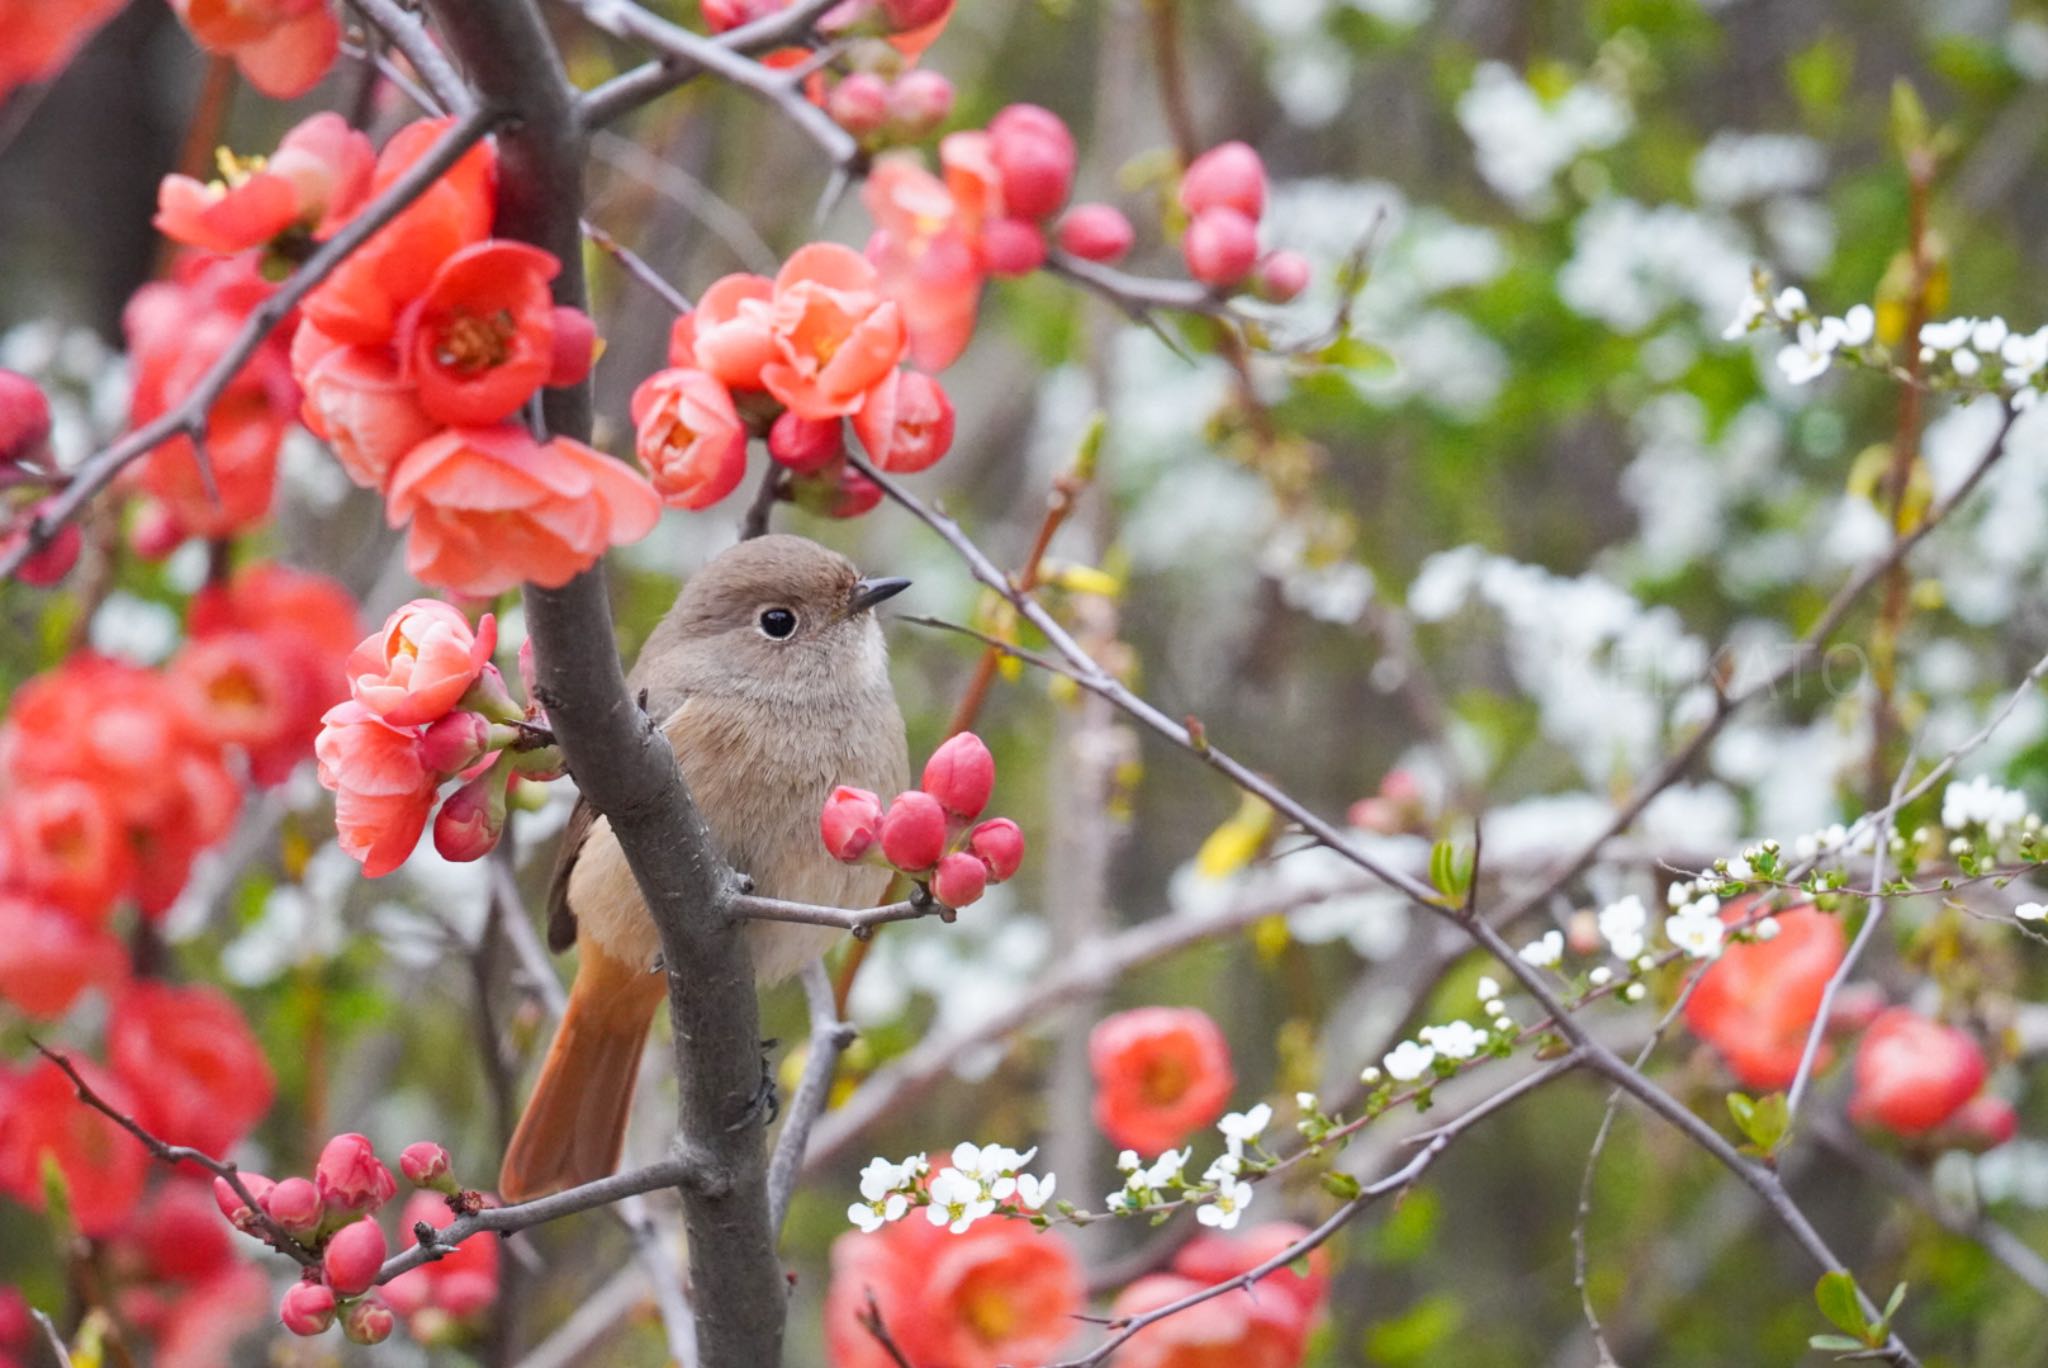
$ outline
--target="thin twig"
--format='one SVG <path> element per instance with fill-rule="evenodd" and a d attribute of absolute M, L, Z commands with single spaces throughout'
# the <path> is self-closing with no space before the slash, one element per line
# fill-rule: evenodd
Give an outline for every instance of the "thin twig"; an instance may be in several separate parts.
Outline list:
<path fill-rule="evenodd" d="M 669 53 L 660 59 L 643 64 L 584 92 L 579 99 L 580 119 L 587 129 L 596 129 L 617 120 L 638 107 L 685 84 L 708 69 L 702 63 Z M 841 0 L 800 0 L 797 4 L 705 41 L 734 54 L 755 54 L 805 41 L 819 18 Z"/>
<path fill-rule="evenodd" d="M 351 4 L 363 14 L 406 59 L 433 94 L 444 111 L 466 111 L 474 104 L 466 85 L 428 31 L 421 16 L 394 0 L 350 0 Z"/>
<path fill-rule="evenodd" d="M 694 307 L 689 299 L 665 279 L 645 260 L 619 242 L 613 235 L 585 218 L 580 220 L 581 231 L 588 240 L 615 259 L 630 277 L 660 298 L 678 315 L 690 313 Z"/>
<path fill-rule="evenodd" d="M 779 1234 L 782 1230 L 813 1126 L 826 1107 L 840 1058 L 858 1034 L 853 1026 L 839 1018 L 830 979 L 821 960 L 812 960 L 802 971 L 801 980 L 809 1012 L 809 1040 L 803 1072 L 790 1104 L 769 1165 L 768 1178 L 771 1228 Z"/>

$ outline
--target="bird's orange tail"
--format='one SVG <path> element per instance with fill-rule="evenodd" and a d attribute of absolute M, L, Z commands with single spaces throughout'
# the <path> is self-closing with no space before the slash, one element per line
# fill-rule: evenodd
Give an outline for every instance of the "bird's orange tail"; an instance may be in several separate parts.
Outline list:
<path fill-rule="evenodd" d="M 584 937 L 574 984 L 537 1082 L 508 1147 L 501 1169 L 499 1191 L 504 1201 L 515 1203 L 610 1175 L 619 1163 L 640 1058 L 656 1006 L 665 993 L 666 976 L 625 965 Z"/>

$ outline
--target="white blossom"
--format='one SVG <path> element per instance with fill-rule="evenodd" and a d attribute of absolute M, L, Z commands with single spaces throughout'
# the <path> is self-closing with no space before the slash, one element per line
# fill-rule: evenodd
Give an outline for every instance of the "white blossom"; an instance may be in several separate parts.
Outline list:
<path fill-rule="evenodd" d="M 1030 1174 L 1019 1174 L 1016 1179 L 1016 1195 L 1020 1205 L 1031 1210 L 1039 1210 L 1052 1198 L 1057 1182 L 1056 1174 L 1047 1174 L 1043 1178 Z"/>
<path fill-rule="evenodd" d="M 1213 1186 L 1227 1179 L 1237 1177 L 1242 1172 L 1242 1156 L 1235 1152 L 1226 1152 L 1215 1157 L 1203 1172 L 1202 1183 L 1206 1186 Z"/>
<path fill-rule="evenodd" d="M 2008 830 L 2023 825 L 2029 814 L 2025 797 L 2021 792 L 1998 787 L 1981 775 L 1969 781 L 1952 783 L 1945 789 L 1942 806 L 1942 825 L 1953 832 L 1980 825 L 1991 841 L 2001 840 Z"/>
<path fill-rule="evenodd" d="M 1475 995 L 1480 1001 L 1485 1002 L 1499 997 L 1501 993 L 1501 986 L 1491 975 L 1483 975 L 1478 982 Z"/>
<path fill-rule="evenodd" d="M 1224 1135 L 1231 1154 L 1241 1154 L 1244 1145 L 1256 1142 L 1272 1119 L 1272 1109 L 1268 1104 L 1260 1103 L 1247 1112 L 1226 1114 L 1217 1124 L 1217 1129 Z"/>
<path fill-rule="evenodd" d="M 1444 1025 L 1423 1027 L 1418 1033 L 1420 1039 L 1443 1057 L 1455 1061 L 1471 1059 L 1485 1044 L 1485 1033 L 1463 1020 L 1457 1020 Z"/>
<path fill-rule="evenodd" d="M 1614 955 L 1625 961 L 1641 954 L 1645 944 L 1644 932 L 1648 922 L 1647 912 L 1639 896 L 1631 894 L 1603 908 L 1597 918 L 1599 931 Z"/>
<path fill-rule="evenodd" d="M 885 1222 L 885 1216 L 869 1203 L 857 1202 L 850 1205 L 847 1211 L 848 1220 L 865 1233 L 875 1233 Z"/>
<path fill-rule="evenodd" d="M 1554 967 L 1562 961 L 1563 937 L 1559 930 L 1553 929 L 1523 947 L 1518 953 L 1521 960 L 1535 967 Z"/>
<path fill-rule="evenodd" d="M 1826 327 L 1832 320 L 1822 320 L 1820 324 L 1804 320 L 1798 324 L 1794 334 L 1794 340 L 1779 350 L 1776 362 L 1785 379 L 1793 385 L 1803 385 L 1823 375 L 1830 367 L 1839 338 L 1837 329 Z"/>
<path fill-rule="evenodd" d="M 982 1184 L 957 1169 L 948 1169 L 935 1176 L 930 1186 L 931 1204 L 926 1210 L 932 1225 L 946 1227 L 953 1234 L 965 1233 L 975 1221 L 992 1214 L 997 1203 L 985 1195 Z"/>
<path fill-rule="evenodd" d="M 1737 340 L 1755 330 L 1761 322 L 1773 316 L 1770 300 L 1756 289 L 1753 283 L 1750 294 L 1743 299 L 1734 318 L 1721 333 L 1722 340 L 1732 341 Z"/>
<path fill-rule="evenodd" d="M 1143 1163 L 1135 1150 L 1126 1149 L 1119 1153 L 1116 1164 L 1119 1171 L 1130 1173 L 1137 1171 Z"/>
<path fill-rule="evenodd" d="M 1849 309 L 1840 319 L 1839 340 L 1842 345 L 1860 347 L 1870 342 L 1874 335 L 1875 316 L 1873 310 L 1866 304 L 1857 304 Z"/>
<path fill-rule="evenodd" d="M 1235 1228 L 1245 1208 L 1249 1206 L 1253 1197 L 1253 1188 L 1236 1177 L 1227 1177 L 1219 1184 L 1214 1198 L 1197 1209 L 1197 1220 L 1203 1225 L 1227 1230 Z"/>
<path fill-rule="evenodd" d="M 1187 1161 L 1192 1155 L 1192 1146 L 1177 1151 L 1169 1150 L 1160 1155 L 1151 1167 L 1134 1177 L 1133 1182 L 1151 1189 L 1166 1188 L 1180 1177 Z"/>
<path fill-rule="evenodd" d="M 1608 967 L 1603 965 L 1596 967 L 1590 971 L 1588 977 L 1590 982 L 1596 987 L 1605 985 L 1613 979 L 1613 971 Z"/>
<path fill-rule="evenodd" d="M 2014 910 L 2014 915 L 2018 920 L 2030 922 L 2048 919 L 2048 905 L 2038 902 L 2026 902 L 2018 905 Z"/>
<path fill-rule="evenodd" d="M 1425 1044 L 1404 1040 L 1383 1058 L 1382 1062 L 1388 1075 L 1397 1082 L 1412 1082 L 1421 1077 L 1430 1069 L 1436 1058 L 1436 1050 Z"/>
<path fill-rule="evenodd" d="M 1623 996 L 1625 1000 L 1632 1003 L 1641 1001 L 1645 995 L 1645 986 L 1638 982 L 1627 984 L 1623 991 Z"/>
<path fill-rule="evenodd" d="M 1709 896 L 1678 909 L 1665 923 L 1665 935 L 1674 946 L 1693 958 L 1712 958 L 1719 954 L 1725 928 L 1719 916 L 1719 899 Z"/>
<path fill-rule="evenodd" d="M 1362 1069 L 1359 1077 L 1361 1085 L 1368 1087 L 1378 1086 L 1382 1079 L 1382 1071 L 1376 1066 L 1369 1065 Z"/>

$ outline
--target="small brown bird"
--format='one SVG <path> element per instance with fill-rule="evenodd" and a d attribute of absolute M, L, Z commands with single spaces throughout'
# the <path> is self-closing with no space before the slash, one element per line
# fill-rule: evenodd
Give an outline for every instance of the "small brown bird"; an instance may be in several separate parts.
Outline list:
<path fill-rule="evenodd" d="M 887 885 L 887 870 L 835 861 L 820 840 L 820 811 L 834 785 L 848 784 L 890 795 L 908 783 L 904 724 L 891 687 L 883 634 L 870 609 L 908 586 L 905 579 L 863 579 L 845 558 L 804 538 L 777 534 L 745 541 L 719 555 L 694 575 L 646 643 L 627 681 L 665 733 L 724 857 L 765 896 L 832 907 L 870 906 Z M 580 955 L 566 1009 L 503 1163 L 498 1190 L 512 1203 L 606 1176 L 618 1166 L 640 1056 L 667 977 L 653 970 L 662 946 L 609 823 L 579 799 L 568 824 L 548 894 L 548 940 L 558 953 L 574 942 Z M 763 921 L 745 931 L 758 982 L 786 979 L 830 944 L 833 929 Z"/>

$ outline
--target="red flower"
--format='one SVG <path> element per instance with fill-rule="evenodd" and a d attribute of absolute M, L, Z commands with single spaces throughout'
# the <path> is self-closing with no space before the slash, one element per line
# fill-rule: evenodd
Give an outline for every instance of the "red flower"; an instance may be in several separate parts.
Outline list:
<path fill-rule="evenodd" d="M 309 91 L 327 72 L 339 50 L 340 29 L 323 0 L 171 0 L 172 7 L 199 45 L 209 51 L 232 57 L 246 78 L 262 93 L 276 99 L 292 99 Z"/>
<path fill-rule="evenodd" d="M 1229 206 L 1207 209 L 1193 218 L 1182 241 L 1182 251 L 1190 275 L 1199 282 L 1219 290 L 1229 289 L 1241 284 L 1252 271 L 1258 259 L 1258 231 L 1255 221 Z"/>
<path fill-rule="evenodd" d="M 1193 217 L 1219 207 L 1231 208 L 1255 222 L 1263 216 L 1266 194 L 1266 173 L 1258 152 L 1239 140 L 1218 145 L 1196 157 L 1184 173 L 1178 194 L 1181 207 Z"/>
<path fill-rule="evenodd" d="M 234 1263 L 231 1232 L 216 1214 L 216 1204 L 205 1183 L 179 1179 L 159 1185 L 136 1213 L 122 1237 L 122 1243 L 133 1248 L 148 1275 L 159 1280 L 194 1283 L 205 1280 Z"/>
<path fill-rule="evenodd" d="M 972 821 L 984 810 L 991 795 L 995 778 L 994 760 L 986 744 L 972 731 L 962 731 L 947 739 L 929 756 L 921 777 L 921 787 L 940 802 L 947 812 L 957 817 Z"/>
<path fill-rule="evenodd" d="M 496 1302 L 500 1279 L 500 1236 L 485 1231 L 465 1239 L 454 1252 L 399 1276 L 382 1289 L 393 1308 L 410 1320 L 431 1309 L 459 1321 L 472 1321 Z M 404 1205 L 399 1224 L 405 1235 L 405 1248 L 417 1243 L 415 1228 L 422 1221 L 437 1230 L 446 1229 L 455 1219 L 446 1201 L 433 1191 L 415 1192 Z"/>
<path fill-rule="evenodd" d="M 237 633 L 190 641 L 170 663 L 165 680 L 199 733 L 219 745 L 259 747 L 274 739 L 289 723 L 289 686 L 280 664 L 266 651 L 264 642 L 254 635 Z"/>
<path fill-rule="evenodd" d="M 929 468 L 949 451 L 955 431 L 955 413 L 949 398 L 936 380 L 918 371 L 891 371 L 876 385 L 851 421 L 868 455 L 885 471 L 912 473 Z"/>
<path fill-rule="evenodd" d="M 407 452 L 440 429 L 421 404 L 417 387 L 406 378 L 388 346 L 343 344 L 321 332 L 309 318 L 299 324 L 291 349 L 293 372 L 305 394 L 300 417 L 308 429 L 327 443 L 352 481 L 367 489 L 382 490 L 394 465 Z"/>
<path fill-rule="evenodd" d="M 184 175 L 167 175 L 160 185 L 155 226 L 172 240 L 227 255 L 264 244 L 294 226 L 321 237 L 352 213 L 368 188 L 375 156 L 367 139 L 336 113 L 322 111 L 287 132 L 273 157 L 250 168 L 222 154 L 223 180 L 205 184 Z"/>
<path fill-rule="evenodd" d="M 723 385 L 734 389 L 755 390 L 763 389 L 762 370 L 776 358 L 773 309 L 774 282 L 758 275 L 736 274 L 721 278 L 706 290 L 696 309 L 679 317 L 672 328 L 669 355 L 671 367 L 702 370 Z"/>
<path fill-rule="evenodd" d="M 1276 1256 L 1310 1233 L 1306 1228 L 1289 1222 L 1268 1222 L 1238 1234 L 1204 1233 L 1184 1244 L 1172 1261 L 1172 1271 L 1212 1286 L 1243 1274 Z M 1250 1294 L 1236 1292 L 1233 1297 L 1250 1296 L 1255 1300 L 1276 1296 L 1292 1302 L 1299 1312 L 1305 1330 L 1327 1298 L 1330 1261 L 1327 1246 L 1319 1246 L 1306 1257 L 1260 1279 Z"/>
<path fill-rule="evenodd" d="M 967 849 L 987 866 L 991 882 L 1000 882 L 1012 877 L 1020 865 L 1025 853 L 1025 842 L 1018 824 L 1009 818 L 997 818 L 980 823 L 969 832 Z"/>
<path fill-rule="evenodd" d="M 324 333 L 340 342 L 374 345 L 390 341 L 405 307 L 424 294 L 443 262 L 461 249 L 487 238 L 492 220 L 496 171 L 494 154 L 487 143 L 479 143 L 429 189 L 348 258 L 306 298 L 303 312 Z M 394 134 L 378 156 L 370 195 L 379 193 L 419 160 L 453 123 L 452 119 L 419 120 Z"/>
<path fill-rule="evenodd" d="M 1931 1131 L 1955 1115 L 1981 1089 L 1988 1069 L 1981 1049 L 1972 1037 L 1958 1028 L 1941 1025 L 1901 1007 L 1882 1013 L 1863 1037 L 1854 1065 L 1854 1091 L 1849 1104 L 1850 1116 L 1860 1124 L 1878 1126 L 1908 1138 Z"/>
<path fill-rule="evenodd" d="M 895 1361 L 860 1324 L 871 1292 L 891 1334 L 915 1368 L 985 1368 L 1043 1361 L 1073 1334 L 1070 1317 L 1083 1307 L 1080 1263 L 1060 1234 L 1038 1232 L 1023 1222 L 989 1220 L 955 1236 L 916 1217 L 895 1223 L 874 1234 L 851 1233 L 837 1238 L 832 1248 L 832 1273 L 825 1313 L 829 1358 L 833 1368 L 895 1368 Z"/>
<path fill-rule="evenodd" d="M 940 903 L 953 908 L 964 908 L 979 900 L 989 881 L 990 868 L 983 860 L 968 852 L 954 852 L 944 856 L 938 861 L 931 883 L 931 892 Z"/>
<path fill-rule="evenodd" d="M 1808 907 L 1777 913 L 1778 934 L 1770 940 L 1730 945 L 1705 972 L 1686 1003 L 1684 1015 L 1688 1028 L 1715 1047 L 1739 1081 L 1751 1089 L 1774 1090 L 1791 1084 L 1826 986 L 1846 954 L 1845 936 L 1837 919 Z M 1722 914 L 1731 923 L 1747 918 L 1756 907 L 1753 899 L 1734 902 Z M 1825 1045 L 1819 1062 L 1826 1062 Z"/>
<path fill-rule="evenodd" d="M 1057 229 L 1057 238 L 1061 248 L 1072 255 L 1091 261 L 1113 263 L 1125 256 L 1134 244 L 1135 232 L 1128 218 L 1119 210 L 1106 204 L 1086 203 L 1073 206 L 1061 219 Z"/>
<path fill-rule="evenodd" d="M 194 643 L 226 638 L 250 643 L 265 655 L 282 683 L 281 706 L 272 732 L 244 742 L 253 779 L 268 787 L 282 782 L 300 762 L 311 757 L 322 714 L 345 694 L 343 663 L 362 631 L 356 605 L 346 589 L 330 578 L 270 562 L 257 562 L 242 567 L 224 584 L 209 584 L 194 597 L 189 611 L 189 630 Z"/>
<path fill-rule="evenodd" d="M 117 1001 L 107 1031 L 109 1063 L 138 1099 L 144 1125 L 165 1140 L 217 1154 L 228 1152 L 267 1111 L 275 1093 L 274 1078 L 258 1043 L 238 1008 L 220 991 L 206 986 L 177 987 L 154 981 L 138 981 Z"/>
<path fill-rule="evenodd" d="M 262 1269 L 252 1264 L 236 1262 L 200 1283 L 179 1288 L 154 1334 L 155 1368 L 213 1368 L 233 1360 L 233 1347 L 265 1319 L 270 1307 L 269 1281 Z"/>
<path fill-rule="evenodd" d="M 853 250 L 832 243 L 814 243 L 793 254 L 775 278 L 773 301 L 776 357 L 761 370 L 762 385 L 786 406 L 805 418 L 822 419 L 855 413 L 870 390 L 902 360 L 907 344 L 900 307 L 883 295 L 875 267 Z"/>
<path fill-rule="evenodd" d="M 1138 1331 L 1118 1353 L 1118 1368 L 1294 1368 L 1303 1358 L 1305 1329 L 1298 1309 L 1284 1297 L 1253 1299 L 1240 1292 L 1199 1302 Z M 1116 1298 L 1110 1314 L 1129 1318 L 1158 1309 L 1200 1292 L 1213 1284 L 1177 1274 L 1152 1274 L 1133 1282 Z"/>
<path fill-rule="evenodd" d="M 935 372 L 956 360 L 970 341 L 987 272 L 980 251 L 982 184 L 976 171 L 994 172 L 979 158 L 956 169 L 949 165 L 946 182 L 931 175 L 913 157 L 891 156 L 878 159 L 863 190 L 863 199 L 878 227 L 866 250 L 879 273 L 883 289 L 901 308 L 912 355 L 918 365 Z M 956 143 L 957 133 L 941 146 L 957 154 L 985 147 L 983 143 Z M 955 182 L 973 189 L 965 201 L 956 193 Z"/>
<path fill-rule="evenodd" d="M 0 1191 L 40 1213 L 46 1205 L 45 1161 L 53 1162 L 65 1182 L 73 1218 L 81 1232 L 92 1237 L 110 1235 L 126 1221 L 142 1196 L 151 1159 L 142 1146 L 108 1117 L 79 1100 L 71 1083 L 53 1061 L 43 1059 L 5 1088 L 4 1105 L 0 1105 Z M 133 1115 L 136 1102 L 125 1085 L 89 1061 L 72 1062 L 89 1087 L 112 1108 Z"/>
<path fill-rule="evenodd" d="M 331 1212 L 371 1212 L 396 1195 L 396 1182 L 365 1137 L 357 1133 L 344 1133 L 332 1137 L 323 1148 L 315 1167 L 314 1182 L 320 1201 Z"/>
<path fill-rule="evenodd" d="M 22 84 L 46 80 L 56 75 L 95 31 L 123 7 L 123 0 L 6 0 L 0 3 L 0 101 Z"/>
<path fill-rule="evenodd" d="M 1066 204 L 1077 160 L 1075 143 L 1063 120 L 1048 110 L 1031 104 L 1016 104 L 1001 110 L 988 125 L 990 155 L 1000 178 L 1004 204 L 1009 213 L 1031 221 L 1048 218 Z"/>
<path fill-rule="evenodd" d="M 338 704 L 325 714 L 316 744 L 319 782 L 336 793 L 336 823 L 340 847 L 363 864 L 366 877 L 380 877 L 401 865 L 416 846 L 434 802 L 438 779 L 421 758 L 419 737 L 415 730 L 394 728 L 354 700 Z"/>
<path fill-rule="evenodd" d="M 0 369 L 0 467 L 41 464 L 45 461 L 52 420 L 48 399 L 36 381 L 15 371 Z"/>
<path fill-rule="evenodd" d="M 450 713 L 487 665 L 497 639 L 495 616 L 486 613 L 474 630 L 460 610 L 440 600 L 423 599 L 411 601 L 389 614 L 381 630 L 360 642 L 345 664 L 353 698 L 394 727 L 424 726 Z"/>
<path fill-rule="evenodd" d="M 394 526 L 412 518 L 407 567 L 420 580 L 475 597 L 490 597 L 524 581 L 557 588 L 594 563 L 609 546 L 637 540 L 651 530 L 660 515 L 660 498 L 648 483 L 628 467 L 579 442 L 559 437 L 542 446 L 517 426 L 449 429 L 415 448 L 394 471 L 387 499 L 387 517 Z"/>
<path fill-rule="evenodd" d="M 210 491 L 189 438 L 180 436 L 158 448 L 138 466 L 137 482 L 164 506 L 187 535 L 225 536 L 263 518 L 269 511 L 275 482 L 277 449 L 300 402 L 282 335 L 272 335 L 240 369 L 208 413 L 206 444 L 218 497 Z M 122 318 L 135 373 L 129 424 L 137 428 L 161 416 L 184 399 L 231 344 L 249 313 L 275 290 L 260 275 L 255 257 L 187 257 L 179 263 L 170 279 L 146 285 L 132 297 Z"/>
<path fill-rule="evenodd" d="M 408 374 L 418 386 L 421 405 L 435 421 L 455 425 L 487 425 L 511 416 L 542 386 L 553 366 L 554 307 L 547 283 L 559 273 L 560 263 L 551 253 L 522 243 L 488 240 L 459 250 L 443 262 L 402 326 L 400 344 Z"/>
<path fill-rule="evenodd" d="M 0 996 L 29 1018 L 48 1020 L 62 1015 L 88 986 L 110 991 L 125 979 L 128 957 L 120 941 L 106 930 L 94 928 L 63 911 L 12 894 L 0 893 Z"/>
<path fill-rule="evenodd" d="M 12 880 L 29 893 L 78 917 L 82 924 L 95 926 L 104 921 L 116 898 L 132 884 L 134 870 L 123 824 L 101 789 L 83 780 L 67 779 L 17 789 L 0 806 L 0 833 L 12 855 Z"/>
<path fill-rule="evenodd" d="M 1095 1118 L 1112 1144 L 1152 1156 L 1174 1146 L 1190 1134 L 1215 1122 L 1224 1112 L 1235 1083 L 1228 1048 L 1220 1029 L 1206 1013 L 1194 1008 L 1144 1007 L 1112 1015 L 1097 1024 L 1090 1036 L 1090 1059 L 1096 1082 Z"/>
<path fill-rule="evenodd" d="M 889 805 L 880 823 L 880 837 L 884 854 L 890 863 L 910 874 L 931 870 L 943 854 L 947 836 L 947 817 L 939 801 L 922 790 L 910 790 L 898 795 Z"/>
<path fill-rule="evenodd" d="M 745 475 L 748 433 L 725 386 L 707 371 L 671 368 L 656 372 L 635 389 L 630 410 L 636 429 L 636 451 L 666 503 L 686 509 L 704 509 L 728 496 Z"/>
<path fill-rule="evenodd" d="M 850 863 L 862 859 L 877 841 L 882 810 L 877 795 L 869 791 L 843 785 L 835 788 L 827 800 L 821 814 L 821 837 L 827 849 L 835 859 Z"/>

